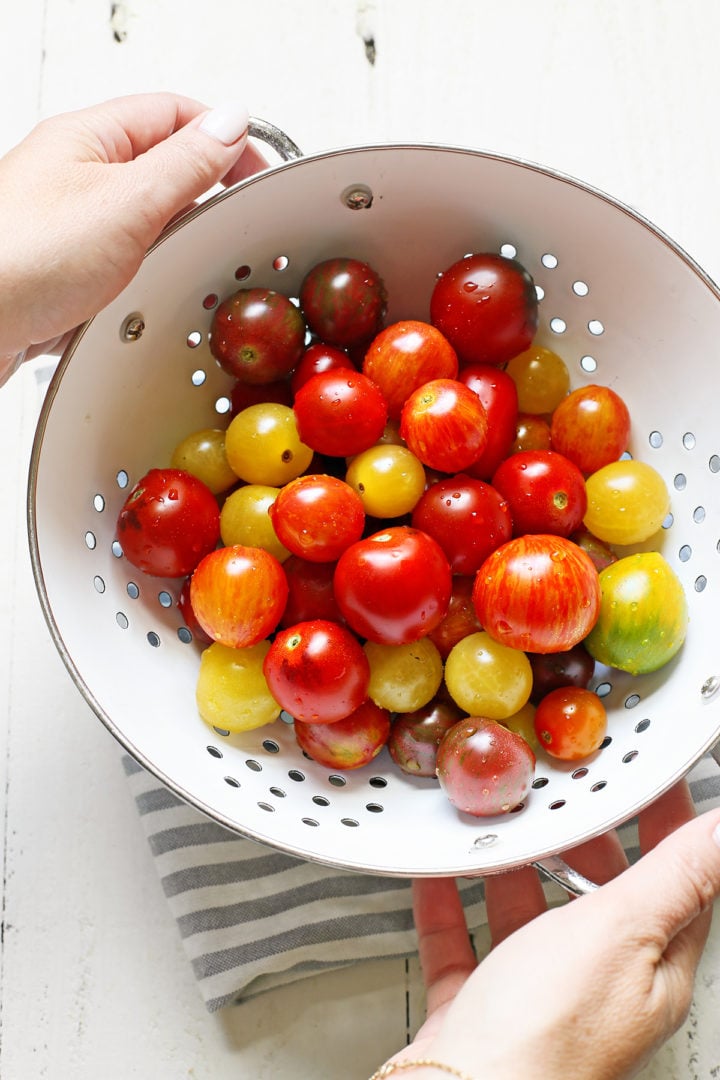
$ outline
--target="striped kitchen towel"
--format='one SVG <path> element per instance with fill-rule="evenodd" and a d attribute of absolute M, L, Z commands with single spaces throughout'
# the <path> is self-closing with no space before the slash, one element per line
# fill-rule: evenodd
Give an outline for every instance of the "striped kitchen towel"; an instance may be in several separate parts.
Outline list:
<path fill-rule="evenodd" d="M 331 969 L 374 958 L 407 957 L 416 953 L 409 881 L 350 872 L 304 861 L 240 836 L 214 822 L 178 798 L 129 756 L 124 756 L 124 766 L 157 867 L 160 880 L 207 1007 L 211 1012 L 267 990 Z M 708 755 L 689 774 L 690 787 L 699 812 L 720 803 L 720 769 Z M 459 882 L 470 931 L 486 923 L 483 884 L 479 878 Z M 619 831 L 631 861 L 638 857 L 636 823 L 630 822 Z M 550 882 L 545 888 L 551 904 L 560 901 L 565 894 Z"/>

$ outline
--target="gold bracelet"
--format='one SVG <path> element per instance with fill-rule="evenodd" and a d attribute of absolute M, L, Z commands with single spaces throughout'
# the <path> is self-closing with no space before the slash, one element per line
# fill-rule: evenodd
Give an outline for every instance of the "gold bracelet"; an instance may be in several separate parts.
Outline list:
<path fill-rule="evenodd" d="M 370 1080 L 385 1080 L 394 1073 L 403 1070 L 412 1068 L 431 1067 L 453 1076 L 461 1080 L 475 1080 L 470 1075 L 450 1065 L 430 1059 L 425 1058 L 413 1060 L 405 1060 L 386 1063 L 374 1073 Z"/>

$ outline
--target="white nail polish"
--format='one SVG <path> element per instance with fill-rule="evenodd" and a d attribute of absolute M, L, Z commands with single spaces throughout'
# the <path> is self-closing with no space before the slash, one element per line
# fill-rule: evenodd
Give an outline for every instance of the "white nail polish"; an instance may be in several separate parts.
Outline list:
<path fill-rule="evenodd" d="M 210 110 L 203 119 L 198 128 L 227 146 L 231 146 L 238 142 L 244 135 L 246 139 L 249 117 L 247 106 L 235 103 L 228 103 Z"/>

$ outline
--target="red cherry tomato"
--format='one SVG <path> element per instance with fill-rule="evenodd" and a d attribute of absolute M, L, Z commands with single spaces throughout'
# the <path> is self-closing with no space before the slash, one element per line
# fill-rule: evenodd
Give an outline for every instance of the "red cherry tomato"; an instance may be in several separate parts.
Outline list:
<path fill-rule="evenodd" d="M 407 644 L 427 635 L 438 625 L 447 611 L 451 593 L 452 577 L 448 561 L 437 542 L 425 533 L 407 526 L 392 526 L 352 545 L 342 554 L 337 564 L 334 579 L 335 598 L 347 624 L 361 637 L 380 644 L 394 645 Z"/>
<path fill-rule="evenodd" d="M 584 478 L 578 467 L 562 455 L 551 450 L 520 451 L 505 459 L 493 475 L 492 485 L 507 501 L 512 519 L 513 534 L 517 536 L 526 533 L 549 533 L 568 537 L 581 526 L 587 509 L 587 497 Z"/>
<path fill-rule="evenodd" d="M 535 767 L 535 755 L 524 738 L 495 721 L 481 717 L 467 717 L 450 728 L 440 743 L 437 755 L 437 776 L 443 790 L 455 807 L 461 811 L 476 816 L 491 816 L 509 813 L 525 799 L 531 788 Z"/>
<path fill-rule="evenodd" d="M 294 729 L 297 742 L 301 749 L 320 765 L 337 770 L 352 770 L 367 764 L 374 759 L 386 743 L 390 731 L 391 717 L 389 712 L 368 699 L 347 717 L 331 724 L 296 722 Z"/>
<path fill-rule="evenodd" d="M 205 556 L 193 573 L 190 585 L 190 600 L 198 622 L 213 640 L 234 648 L 254 645 L 265 639 L 276 627 L 287 602 L 288 586 L 282 566 L 274 556 L 263 549 L 238 545 L 218 549 Z"/>
<path fill-rule="evenodd" d="M 318 342 L 307 347 L 292 375 L 290 381 L 290 387 L 293 395 L 296 395 L 300 388 L 315 375 L 332 370 L 356 370 L 355 365 L 346 352 L 334 346 Z"/>
<path fill-rule="evenodd" d="M 488 426 L 488 436 L 484 451 L 467 469 L 469 475 L 488 481 L 499 465 L 508 455 L 515 440 L 518 414 L 518 394 L 515 381 L 506 372 L 491 364 L 472 364 L 461 367 L 457 378 L 477 394 L 486 411 Z"/>
<path fill-rule="evenodd" d="M 444 661 L 454 646 L 463 638 L 482 629 L 472 602 L 472 593 L 474 582 L 474 576 L 461 576 L 456 574 L 452 580 L 452 593 L 446 614 L 436 628 L 427 635 L 435 645 Z"/>
<path fill-rule="evenodd" d="M 281 707 L 297 720 L 323 724 L 330 724 L 347 716 L 362 704 L 367 697 L 370 674 L 369 662 L 357 638 L 343 626 L 326 620 L 314 620 L 297 624 L 281 631 L 276 635 L 265 658 L 263 669 L 270 691 Z"/>
<path fill-rule="evenodd" d="M 314 562 L 335 562 L 344 550 L 362 536 L 365 523 L 365 514 L 362 500 L 355 490 L 344 481 L 326 474 L 305 474 L 285 484 L 267 510 L 279 541 L 292 553 Z"/>
<path fill-rule="evenodd" d="M 607 731 L 607 715 L 604 705 L 594 692 L 582 687 L 571 686 L 555 689 L 540 701 L 535 712 L 534 724 L 539 743 L 548 754 L 559 759 L 570 761 L 585 758 L 599 749 Z"/>
<path fill-rule="evenodd" d="M 288 596 L 285 608 L 279 622 L 279 627 L 286 628 L 296 623 L 318 619 L 323 619 L 342 623 L 343 619 L 334 597 L 333 583 L 335 563 L 316 563 L 291 555 L 282 565 L 288 584 Z"/>
<path fill-rule="evenodd" d="M 350 258 L 333 258 L 315 265 L 305 277 L 301 285 L 299 298 L 301 307 L 309 328 L 320 340 L 339 347 L 351 347 L 361 342 L 367 342 L 380 330 L 386 308 L 387 298 L 384 283 L 378 274 L 364 262 Z"/>
<path fill-rule="evenodd" d="M 528 534 L 509 541 L 491 554 L 477 573 L 473 590 L 473 601 L 477 615 L 486 632 L 497 641 L 512 648 L 527 652 L 548 653 L 568 650 L 582 640 L 594 626 L 600 612 L 600 589 L 597 570 L 589 556 L 572 542 L 562 537 L 543 534 Z"/>
<path fill-rule="evenodd" d="M 401 413 L 400 434 L 410 450 L 425 465 L 440 472 L 453 473 L 462 471 L 473 463 L 484 450 L 488 435 L 488 422 L 485 410 L 478 396 L 463 383 L 450 379 L 437 379 L 424 384 L 413 392 L 406 401 Z"/>
<path fill-rule="evenodd" d="M 532 277 L 518 261 L 491 253 L 479 253 L 465 256 L 444 271 L 436 282 L 430 301 L 431 322 L 440 329 L 457 351 L 461 364 L 474 363 L 502 364 L 529 347 L 537 330 L 538 320 L 538 300 Z"/>
<path fill-rule="evenodd" d="M 473 575 L 492 551 L 512 537 L 512 521 L 508 504 L 501 494 L 489 484 L 462 474 L 453 477 L 439 481 L 428 488 L 418 501 L 412 513 L 412 526 L 430 535 L 439 543 L 448 559 L 453 574 Z"/>
<path fill-rule="evenodd" d="M 284 295 L 265 288 L 239 289 L 219 304 L 213 315 L 210 334 L 210 351 L 225 371 L 242 381 L 253 384 L 271 383 L 289 374 L 298 362 L 303 352 L 306 329 L 304 320 L 296 305 Z"/>
<path fill-rule="evenodd" d="M 188 577 L 183 584 L 177 600 L 177 605 L 187 628 L 191 631 L 194 639 L 199 643 L 203 645 L 208 645 L 212 642 L 212 638 L 205 632 L 198 622 L 192 607 L 190 596 L 190 585 L 191 577 Z"/>
<path fill-rule="evenodd" d="M 383 434 L 387 420 L 387 407 L 378 386 L 360 372 L 348 372 L 341 370 L 331 370 L 314 376 L 299 389 L 294 402 L 295 419 L 301 441 L 318 453 L 332 456 L 347 457 L 358 454 L 374 445 Z"/>
<path fill-rule="evenodd" d="M 290 407 L 292 404 L 293 396 L 289 380 L 286 378 L 266 384 L 249 384 L 238 380 L 232 388 L 230 396 L 231 405 L 230 414 L 231 419 L 244 409 L 252 405 L 269 402 L 280 404 Z"/>
<path fill-rule="evenodd" d="M 150 575 L 177 578 L 189 575 L 206 554 L 215 548 L 220 536 L 220 520 L 217 500 L 208 487 L 193 475 L 181 469 L 151 469 L 131 490 L 118 516 L 117 536 L 125 556 L 134 566 Z"/>
<path fill-rule="evenodd" d="M 409 320 L 395 323 L 380 332 L 369 346 L 362 367 L 363 373 L 379 386 L 388 407 L 388 414 L 391 419 L 399 419 L 404 403 L 412 392 L 431 380 L 440 379 L 454 379 L 458 372 L 458 360 L 454 349 L 440 332 L 430 324 L 414 320 Z"/>
<path fill-rule="evenodd" d="M 519 413 L 517 418 L 515 439 L 510 449 L 510 453 L 514 453 L 527 450 L 549 450 L 551 446 L 551 435 L 549 422 L 542 417 L 524 413 Z"/>
<path fill-rule="evenodd" d="M 553 413 L 550 426 L 552 448 L 573 461 L 584 474 L 589 475 L 616 460 L 626 451 L 630 439 L 631 420 L 628 408 L 622 398 L 608 386 L 590 385 L 575 390 L 562 400 Z"/>

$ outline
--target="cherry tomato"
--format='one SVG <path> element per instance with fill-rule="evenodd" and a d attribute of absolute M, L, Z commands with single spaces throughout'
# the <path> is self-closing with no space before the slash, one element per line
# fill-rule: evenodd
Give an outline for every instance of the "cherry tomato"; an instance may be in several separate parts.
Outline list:
<path fill-rule="evenodd" d="M 427 636 L 418 640 L 403 644 L 391 645 L 367 641 L 364 648 L 370 667 L 369 697 L 378 705 L 394 713 L 411 712 L 423 707 L 436 695 L 442 683 L 443 673 L 442 660 L 437 649 Z"/>
<path fill-rule="evenodd" d="M 652 537 L 660 528 L 670 509 L 669 492 L 661 475 L 651 466 L 644 462 L 632 460 L 623 460 L 610 463 L 588 477 L 586 483 L 588 505 L 584 520 L 585 528 L 607 544 L 627 545 L 640 543 Z"/>
<path fill-rule="evenodd" d="M 190 585 L 190 599 L 196 618 L 207 634 L 214 640 L 234 648 L 254 645 L 268 636 L 276 627 L 285 607 L 288 593 L 288 586 L 282 566 L 274 556 L 260 548 L 235 545 L 218 549 L 205 556 L 193 573 Z"/>
<path fill-rule="evenodd" d="M 245 484 L 230 494 L 224 501 L 220 515 L 221 540 L 225 546 L 240 545 L 263 548 L 283 563 L 291 553 L 279 540 L 268 512 L 279 494 L 279 488 L 266 485 L 252 484 Z"/>
<path fill-rule="evenodd" d="M 458 372 L 458 360 L 455 351 L 443 335 L 430 324 L 415 320 L 409 320 L 395 323 L 381 331 L 372 342 L 367 351 L 361 370 L 380 388 L 388 407 L 388 417 L 396 419 L 400 417 L 403 405 L 412 392 L 431 380 L 440 379 L 455 379 Z"/>
<path fill-rule="evenodd" d="M 286 378 L 265 384 L 249 384 L 237 380 L 231 391 L 230 398 L 231 403 L 230 420 L 244 409 L 252 405 L 270 403 L 281 404 L 287 406 L 292 406 L 293 396 L 289 380 Z"/>
<path fill-rule="evenodd" d="M 432 777 L 436 775 L 437 752 L 440 741 L 449 728 L 462 719 L 464 714 L 455 704 L 442 698 L 435 697 L 423 707 L 412 712 L 399 713 L 392 723 L 387 744 L 390 756 L 402 771 L 410 775 Z"/>
<path fill-rule="evenodd" d="M 357 638 L 343 626 L 326 620 L 314 620 L 296 624 L 279 632 L 275 637 L 264 661 L 264 673 L 271 692 L 282 708 L 297 720 L 315 723 L 330 724 L 347 716 L 361 705 L 367 697 L 370 672 L 368 660 Z"/>
<path fill-rule="evenodd" d="M 487 442 L 482 453 L 466 470 L 471 476 L 488 481 L 501 462 L 508 455 L 515 440 L 518 414 L 518 397 L 515 382 L 506 372 L 491 364 L 473 364 L 463 366 L 456 377 L 477 394 L 486 411 L 488 426 Z"/>
<path fill-rule="evenodd" d="M 485 363 L 502 364 L 530 346 L 538 326 L 538 300 L 532 277 L 518 261 L 492 253 L 479 253 L 465 256 L 444 271 L 435 283 L 430 302 L 431 322 L 444 334 L 456 350 L 461 363 Z"/>
<path fill-rule="evenodd" d="M 517 712 L 529 699 L 532 686 L 532 672 L 529 661 L 524 652 L 498 642 L 484 630 L 466 636 L 455 645 L 446 659 L 444 673 L 447 690 L 455 703 L 467 714 L 484 716 L 496 720 L 503 720 Z"/>
<path fill-rule="evenodd" d="M 443 790 L 452 804 L 460 811 L 479 817 L 507 814 L 522 803 L 530 791 L 535 771 L 535 755 L 524 738 L 495 721 L 482 717 L 470 716 L 454 725 L 443 738 L 438 749 L 437 762 L 437 776 Z"/>
<path fill-rule="evenodd" d="M 607 731 L 607 715 L 604 705 L 594 692 L 581 687 L 569 686 L 553 690 L 540 701 L 535 712 L 534 725 L 540 746 L 553 757 L 568 761 L 583 759 L 599 749 Z"/>
<path fill-rule="evenodd" d="M 232 648 L 215 642 L 202 651 L 196 689 L 196 699 L 199 715 L 210 726 L 233 732 L 247 731 L 275 722 L 280 714 L 280 706 L 272 696 L 263 673 L 263 663 L 270 646 L 269 641 L 263 640 L 252 646 L 241 648 Z"/>
<path fill-rule="evenodd" d="M 585 528 L 579 528 L 569 538 L 584 550 L 591 558 L 598 572 L 617 560 L 618 557 L 605 542 L 596 537 Z"/>
<path fill-rule="evenodd" d="M 209 645 L 213 640 L 207 635 L 199 623 L 192 608 L 190 597 L 190 585 L 191 577 L 187 577 L 184 581 L 177 600 L 177 606 L 182 616 L 186 626 L 191 632 L 194 639 L 201 645 Z"/>
<path fill-rule="evenodd" d="M 282 544 L 294 554 L 315 562 L 336 562 L 343 551 L 362 536 L 365 523 L 365 514 L 361 498 L 350 485 L 332 476 L 321 474 L 306 474 L 286 484 L 268 509 L 269 517 Z"/>
<path fill-rule="evenodd" d="M 175 578 L 184 577 L 191 573 L 205 555 L 216 547 L 220 534 L 218 505 L 214 495 L 202 481 L 184 470 L 174 469 L 151 469 L 131 490 L 118 516 L 117 536 L 125 556 L 133 565 L 149 575 Z"/>
<path fill-rule="evenodd" d="M 433 537 L 440 545 L 448 559 L 453 574 L 470 575 L 475 573 L 488 555 L 497 547 L 509 540 L 512 534 L 512 520 L 508 504 L 498 490 L 481 480 L 460 474 L 434 483 L 422 496 L 413 510 L 412 525 Z"/>
<path fill-rule="evenodd" d="M 527 653 L 533 673 L 533 683 L 531 700 L 536 703 L 553 690 L 566 686 L 587 687 L 594 674 L 595 662 L 581 642 L 567 651 L 545 654 Z"/>
<path fill-rule="evenodd" d="M 300 287 L 300 305 L 310 330 L 324 342 L 341 347 L 349 347 L 369 340 L 380 330 L 386 309 L 387 297 L 383 281 L 372 268 L 360 260 L 342 257 L 326 260 L 316 265 L 307 273 Z"/>
<path fill-rule="evenodd" d="M 228 463 L 225 451 L 225 431 L 221 429 L 204 429 L 192 433 L 184 438 L 175 448 L 171 456 L 170 464 L 172 468 L 182 469 L 200 479 L 216 495 L 223 493 L 237 483 L 237 477 Z"/>
<path fill-rule="evenodd" d="M 487 442 L 488 432 L 487 414 L 478 396 L 462 382 L 450 379 L 438 379 L 426 383 L 411 394 L 406 401 L 401 414 L 400 433 L 410 449 L 423 464 L 439 471 L 453 473 L 461 471 L 471 465 L 483 452 Z"/>
<path fill-rule="evenodd" d="M 519 410 L 524 413 L 535 414 L 551 414 L 567 395 L 570 388 L 570 379 L 569 372 L 564 360 L 554 351 L 534 343 L 531 347 L 509 361 L 506 370 L 517 386 Z"/>
<path fill-rule="evenodd" d="M 334 346 L 320 342 L 316 342 L 307 347 L 293 373 L 290 380 L 290 387 L 293 395 L 296 395 L 299 390 L 313 375 L 332 370 L 356 370 L 355 365 L 346 352 Z"/>
<path fill-rule="evenodd" d="M 560 454 L 550 450 L 520 451 L 510 456 L 499 466 L 492 479 L 492 485 L 507 502 L 512 520 L 512 532 L 516 536 L 528 533 L 549 533 L 567 537 L 581 526 L 587 507 L 587 499 L 584 477 L 575 464 Z"/>
<path fill-rule="evenodd" d="M 590 385 L 572 391 L 554 410 L 550 424 L 552 447 L 576 463 L 582 472 L 587 475 L 620 458 L 627 449 L 631 430 L 631 420 L 628 408 L 622 398 L 608 386 Z"/>
<path fill-rule="evenodd" d="M 286 628 L 296 623 L 317 619 L 322 619 L 343 623 L 343 618 L 334 597 L 333 583 L 335 563 L 315 563 L 292 555 L 283 564 L 288 586 L 288 599 L 279 623 L 280 627 Z"/>
<path fill-rule="evenodd" d="M 272 402 L 253 405 L 243 410 L 231 421 L 226 433 L 225 449 L 229 463 L 238 477 L 247 482 L 279 487 L 304 472 L 311 464 L 313 453 L 312 448 L 304 444 L 299 435 L 293 408 Z"/>
<path fill-rule="evenodd" d="M 341 370 L 331 370 L 314 376 L 300 388 L 295 398 L 294 411 L 300 438 L 315 451 L 326 455 L 348 457 L 362 452 L 375 444 L 382 435 L 387 421 L 387 407 L 379 388 L 361 372 L 348 372 Z"/>
<path fill-rule="evenodd" d="M 687 601 L 680 581 L 663 556 L 656 552 L 643 552 L 621 558 L 600 572 L 601 603 L 599 617 L 584 643 L 590 655 L 603 664 L 637 675 L 655 671 L 670 661 L 682 647 L 687 633 L 688 617 Z"/>
<path fill-rule="evenodd" d="M 549 450 L 551 446 L 551 434 L 549 422 L 543 417 L 525 413 L 519 413 L 517 418 L 515 438 L 510 449 L 510 454 L 525 450 Z"/>
<path fill-rule="evenodd" d="M 253 384 L 270 383 L 288 374 L 296 366 L 303 352 L 306 329 L 304 320 L 296 305 L 284 295 L 265 288 L 240 289 L 220 303 L 214 312 L 210 333 L 210 351 L 224 370 L 242 381 Z"/>
<path fill-rule="evenodd" d="M 523 737 L 536 755 L 540 747 L 534 725 L 536 706 L 535 702 L 529 701 L 511 716 L 501 721 L 503 726 Z"/>
<path fill-rule="evenodd" d="M 435 629 L 428 635 L 438 649 L 443 659 L 447 657 L 453 646 L 464 637 L 482 629 L 472 602 L 473 576 L 455 575 L 452 580 L 452 591 L 447 613 Z"/>
<path fill-rule="evenodd" d="M 301 749 L 320 765 L 337 770 L 352 770 L 366 765 L 376 757 L 386 743 L 390 732 L 391 718 L 388 711 L 367 700 L 348 716 L 331 724 L 296 722 L 294 729 L 297 742 Z"/>
<path fill-rule="evenodd" d="M 525 652 L 549 653 L 568 650 L 582 640 L 594 626 L 600 610 L 600 589 L 597 570 L 589 556 L 572 542 L 562 537 L 543 534 L 528 534 L 509 541 L 491 554 L 477 573 L 473 591 L 473 600 L 478 618 L 485 629 L 495 640 Z"/>
<path fill-rule="evenodd" d="M 425 533 L 407 526 L 392 526 L 355 543 L 344 551 L 337 563 L 334 579 L 334 589 L 337 602 L 348 625 L 362 637 L 375 642 L 392 645 L 408 643 L 423 637 L 437 626 L 446 613 L 450 601 L 452 577 L 448 561 L 437 542 Z"/>
<path fill-rule="evenodd" d="M 367 514 L 377 518 L 395 518 L 411 512 L 422 495 L 426 485 L 426 475 L 424 467 L 417 457 L 405 446 L 383 441 L 353 457 L 346 474 L 346 481 L 359 495 Z"/>

